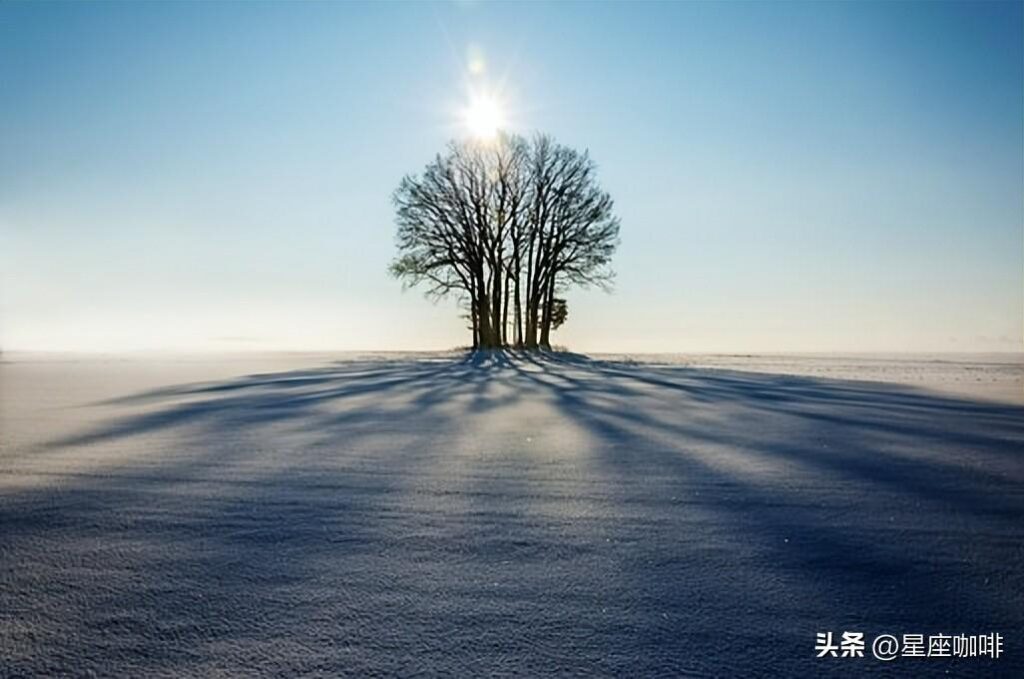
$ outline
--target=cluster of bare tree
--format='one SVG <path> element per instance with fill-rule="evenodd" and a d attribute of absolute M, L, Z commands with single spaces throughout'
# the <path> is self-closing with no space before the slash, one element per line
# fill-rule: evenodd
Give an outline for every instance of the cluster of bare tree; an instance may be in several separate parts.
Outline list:
<path fill-rule="evenodd" d="M 488 142 L 454 142 L 419 175 L 405 177 L 393 197 L 397 212 L 399 254 L 391 265 L 391 273 L 410 286 L 425 284 L 428 296 L 439 298 L 454 294 L 468 310 L 475 348 L 522 347 L 527 348 L 550 347 L 550 332 L 567 319 L 566 301 L 558 295 L 571 285 L 608 287 L 613 276 L 609 263 L 618 243 L 619 221 L 612 212 L 613 201 L 596 183 L 596 167 L 589 155 L 566 147 L 541 134 L 529 140 L 513 135 L 502 135 Z"/>

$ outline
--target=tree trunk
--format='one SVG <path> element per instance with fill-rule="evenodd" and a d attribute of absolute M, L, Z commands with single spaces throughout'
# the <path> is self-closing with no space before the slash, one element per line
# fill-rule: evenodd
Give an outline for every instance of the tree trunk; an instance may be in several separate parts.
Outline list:
<path fill-rule="evenodd" d="M 479 347 L 479 334 L 478 317 L 475 295 L 471 297 L 470 310 L 472 333 L 472 347 L 475 352 Z"/>
<path fill-rule="evenodd" d="M 480 300 L 478 313 L 479 323 L 479 331 L 480 339 L 478 349 L 491 349 L 496 348 L 497 342 L 494 336 L 494 330 L 491 323 L 490 312 L 488 301 L 485 294 Z"/>
<path fill-rule="evenodd" d="M 494 270 L 492 284 L 492 323 L 495 339 L 495 346 L 500 348 L 503 344 L 503 330 L 501 321 L 502 315 L 501 274 L 500 259 L 499 264 Z"/>
<path fill-rule="evenodd" d="M 544 311 L 540 342 L 540 346 L 546 349 L 550 349 L 550 332 L 552 320 L 552 316 L 554 293 L 554 281 L 555 277 L 552 273 L 550 277 L 544 301 Z"/>
<path fill-rule="evenodd" d="M 473 332 L 473 350 L 476 351 L 480 346 L 480 327 L 476 317 L 476 292 L 472 286 L 468 286 L 469 290 L 469 320 L 470 328 Z"/>
<path fill-rule="evenodd" d="M 520 285 L 519 266 L 517 261 L 514 283 L 515 307 L 514 311 L 515 319 L 515 345 L 520 348 L 523 344 L 523 333 L 521 299 Z"/>
<path fill-rule="evenodd" d="M 538 325 L 539 301 L 533 293 L 527 302 L 526 334 L 525 345 L 527 349 L 536 349 L 538 345 L 537 341 Z"/>
<path fill-rule="evenodd" d="M 496 347 L 490 313 L 490 307 L 486 290 L 482 267 L 482 264 L 480 268 L 477 272 L 477 313 L 479 324 L 479 333 L 480 339 L 478 349 L 490 349 Z"/>
<path fill-rule="evenodd" d="M 508 317 L 510 302 L 509 296 L 510 286 L 510 278 L 506 275 L 504 282 L 504 289 L 502 311 L 502 342 L 503 346 L 508 346 Z"/>
<path fill-rule="evenodd" d="M 525 301 L 526 313 L 526 325 L 524 343 L 526 349 L 535 349 L 537 345 L 536 308 L 536 287 L 534 264 L 534 251 L 535 247 L 533 237 L 531 236 L 527 256 L 527 273 L 526 286 L 527 296 Z"/>

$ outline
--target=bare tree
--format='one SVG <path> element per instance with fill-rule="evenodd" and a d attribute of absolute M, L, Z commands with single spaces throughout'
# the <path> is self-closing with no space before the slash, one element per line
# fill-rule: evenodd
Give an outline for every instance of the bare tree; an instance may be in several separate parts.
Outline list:
<path fill-rule="evenodd" d="M 535 137 L 531 147 L 532 157 L 531 231 L 530 304 L 525 345 L 529 347 L 550 347 L 552 308 L 556 292 L 573 284 L 585 287 L 595 285 L 608 289 L 613 278 L 610 262 L 618 243 L 619 223 L 613 212 L 613 203 L 609 195 L 596 182 L 596 166 L 587 154 L 557 144 L 547 136 Z"/>
<path fill-rule="evenodd" d="M 424 286 L 428 297 L 441 298 L 454 294 L 469 307 L 474 348 L 498 348 L 512 344 L 529 348 L 550 347 L 550 331 L 566 320 L 566 302 L 554 295 L 574 285 L 608 287 L 612 279 L 610 261 L 618 243 L 619 222 L 612 212 L 612 200 L 596 183 L 596 166 L 587 154 L 556 144 L 550 137 L 539 135 L 529 142 L 517 136 L 501 135 L 492 143 L 454 142 L 419 175 L 404 178 L 395 193 L 398 254 L 390 270 L 408 286 Z"/>

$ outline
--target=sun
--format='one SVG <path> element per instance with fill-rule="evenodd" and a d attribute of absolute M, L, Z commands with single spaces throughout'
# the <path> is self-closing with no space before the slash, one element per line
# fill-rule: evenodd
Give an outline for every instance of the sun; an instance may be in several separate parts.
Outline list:
<path fill-rule="evenodd" d="M 475 138 L 481 140 L 489 140 L 494 138 L 505 125 L 505 118 L 501 102 L 492 95 L 478 94 L 471 97 L 469 104 L 463 111 L 463 123 L 470 134 Z"/>

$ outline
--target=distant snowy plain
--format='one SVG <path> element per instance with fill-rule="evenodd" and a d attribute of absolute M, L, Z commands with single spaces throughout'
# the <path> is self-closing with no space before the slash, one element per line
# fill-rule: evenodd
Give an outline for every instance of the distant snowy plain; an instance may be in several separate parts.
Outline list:
<path fill-rule="evenodd" d="M 7 355 L 0 365 L 0 676 L 293 676 L 453 675 L 712 676 L 1024 676 L 1024 363 L 1020 356 L 528 356 L 442 353 L 188 357 L 78 357 Z M 850 630 L 868 635 L 1002 632 L 1006 642 L 1001 659 L 815 658 L 815 633 Z"/>

